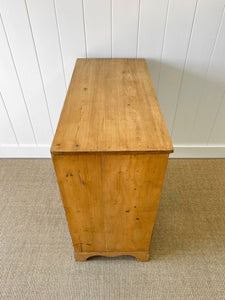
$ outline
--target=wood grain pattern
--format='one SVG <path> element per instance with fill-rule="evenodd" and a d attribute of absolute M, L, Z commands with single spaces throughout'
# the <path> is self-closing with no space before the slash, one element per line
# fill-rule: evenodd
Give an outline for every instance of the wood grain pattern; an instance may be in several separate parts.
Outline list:
<path fill-rule="evenodd" d="M 149 260 L 149 249 L 169 153 L 174 150 L 161 112 L 154 91 L 145 60 L 141 59 L 79 59 L 76 65 L 51 149 L 52 157 L 73 244 L 76 260 L 86 260 L 89 256 L 102 255 L 107 256 L 132 255 L 143 261 Z"/>
<path fill-rule="evenodd" d="M 147 65 L 144 59 L 78 59 L 76 65 L 57 129 L 51 149 L 52 153 L 107 152 L 135 152 L 139 151 L 148 152 L 162 152 L 169 153 L 173 151 L 171 142 L 155 93 L 154 88 L 148 70 Z"/>
<path fill-rule="evenodd" d="M 122 155 L 114 154 L 76 154 L 72 155 L 54 155 L 52 156 L 64 206 L 72 240 L 74 246 L 76 259 L 80 260 L 84 260 L 91 256 L 96 255 L 112 256 L 121 255 L 132 255 L 136 257 L 140 260 L 147 260 L 149 257 L 149 250 L 152 232 L 154 225 L 158 207 L 162 185 L 168 159 L 168 154 L 126 154 Z"/>

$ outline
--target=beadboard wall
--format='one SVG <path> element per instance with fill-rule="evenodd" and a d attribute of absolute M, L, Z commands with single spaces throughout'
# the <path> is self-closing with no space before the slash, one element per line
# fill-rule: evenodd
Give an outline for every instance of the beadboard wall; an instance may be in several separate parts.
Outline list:
<path fill-rule="evenodd" d="M 49 147 L 55 131 L 76 58 L 81 57 L 110 57 L 146 58 L 156 91 L 175 149 L 174 157 L 225 157 L 225 0 L 0 0 L 0 157 L 49 157 Z"/>

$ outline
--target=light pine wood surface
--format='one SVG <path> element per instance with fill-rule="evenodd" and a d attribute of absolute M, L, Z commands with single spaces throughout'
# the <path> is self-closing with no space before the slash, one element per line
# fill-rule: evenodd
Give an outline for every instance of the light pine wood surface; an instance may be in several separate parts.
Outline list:
<path fill-rule="evenodd" d="M 116 256 L 116 253 L 128 253 L 141 259 L 142 256 L 149 258 L 149 248 L 159 202 L 163 180 L 168 160 L 168 154 L 131 154 L 114 155 L 108 154 L 77 154 L 73 155 L 53 155 L 53 160 L 60 188 L 63 203 L 75 251 L 75 254 L 79 252 L 78 258 L 96 255 Z M 87 256 L 87 252 L 93 253 Z"/>
<path fill-rule="evenodd" d="M 76 65 L 51 149 L 52 157 L 71 236 L 75 252 L 75 260 L 86 260 L 89 256 L 100 255 L 113 257 L 119 255 L 134 255 L 138 260 L 145 261 L 150 257 L 149 251 L 152 233 L 157 213 L 158 206 L 169 154 L 173 149 L 172 144 L 164 120 L 157 101 L 145 60 L 141 59 L 79 59 Z"/>
<path fill-rule="evenodd" d="M 78 59 L 76 65 L 64 105 L 53 143 L 51 149 L 53 153 L 80 152 L 132 152 L 141 151 L 162 152 L 171 153 L 173 149 L 163 116 L 160 109 L 146 63 L 145 59 Z"/>

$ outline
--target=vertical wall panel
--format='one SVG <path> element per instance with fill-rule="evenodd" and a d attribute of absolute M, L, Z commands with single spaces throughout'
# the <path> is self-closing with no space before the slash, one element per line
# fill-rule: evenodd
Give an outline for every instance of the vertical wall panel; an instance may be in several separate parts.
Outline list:
<path fill-rule="evenodd" d="M 225 0 L 80 0 L 0 0 L 0 132 L 1 156 L 7 157 L 8 153 L 26 157 L 32 151 L 41 155 L 49 153 L 49 145 L 56 127 L 76 60 L 79 57 L 109 58 L 114 57 L 137 57 L 146 59 L 161 107 L 176 150 L 179 148 L 178 155 L 189 153 L 193 157 L 197 152 L 201 157 L 203 147 L 209 155 L 215 152 L 220 157 L 225 148 L 225 38 Z"/>
<path fill-rule="evenodd" d="M 190 138 L 190 142 L 194 144 L 205 144 L 207 141 L 209 136 L 221 102 L 222 97 L 225 92 L 225 27 L 225 14 L 223 13 L 218 31 L 216 42 L 215 42 L 211 58 L 203 88 L 196 115 L 195 122 L 193 125 L 193 129 Z M 225 122 L 223 127 L 220 128 L 219 132 L 223 131 L 225 134 Z M 216 142 L 216 137 L 211 136 L 215 144 Z M 217 143 L 221 143 L 222 139 L 220 137 Z M 218 135 L 214 130 L 214 134 Z M 225 119 L 225 113 L 224 115 L 224 121 Z"/>
<path fill-rule="evenodd" d="M 66 91 L 66 86 L 62 59 L 58 33 L 54 6 L 54 2 L 51 0 L 27 0 L 28 13 L 29 13 L 32 30 L 36 47 L 45 89 L 48 101 L 50 115 L 54 131 L 56 128 L 57 124 L 64 100 Z"/>
<path fill-rule="evenodd" d="M 111 0 L 83 0 L 84 9 L 85 27 L 86 34 L 87 52 L 87 57 L 92 58 L 90 57 L 96 58 L 101 57 L 99 58 L 104 58 L 111 57 L 111 44 L 112 40 L 111 21 L 112 23 L 111 16 Z"/>
<path fill-rule="evenodd" d="M 52 130 L 48 112 L 48 109 L 38 65 L 28 19 L 25 4 L 23 0 L 19 0 L 15 1 L 11 0 L 3 0 L 1 3 L 1 9 L 3 21 L 5 26 L 9 42 L 14 60 L 27 106 L 37 141 L 40 144 L 49 144 L 52 138 Z"/>
<path fill-rule="evenodd" d="M 159 84 L 158 89 L 158 98 L 169 132 L 171 133 L 177 102 L 179 95 L 180 86 L 182 78 L 185 61 L 192 31 L 193 22 L 195 14 L 197 0 L 186 0 L 182 1 L 178 0 L 170 0 L 169 5 L 167 23 L 164 41 L 164 45 L 162 55 Z"/>
<path fill-rule="evenodd" d="M 217 114 L 211 131 L 209 136 L 208 143 L 210 145 L 224 145 L 225 137 L 225 95 L 224 95 L 221 102 L 220 106 L 218 108 Z"/>
<path fill-rule="evenodd" d="M 200 98 L 201 98 L 204 81 L 216 39 L 218 29 L 225 2 L 222 0 L 199 0 L 191 41 L 187 59 L 183 81 L 181 87 L 181 91 L 178 104 L 176 116 L 172 138 L 174 143 L 179 144 L 191 144 L 191 134 L 197 111 Z M 203 144 L 206 144 L 206 139 Z"/>
<path fill-rule="evenodd" d="M 0 94 L 0 145 L 9 144 L 17 144 L 17 142 L 11 125 L 9 117 L 5 108 L 1 93 Z"/>
<path fill-rule="evenodd" d="M 140 5 L 140 19 L 139 24 L 138 47 L 138 57 L 146 58 L 149 66 L 150 72 L 156 91 L 157 91 L 160 68 L 161 57 L 164 38 L 166 22 L 168 5 L 168 0 L 141 0 Z"/>
<path fill-rule="evenodd" d="M 85 37 L 84 28 L 83 11 L 82 0 L 55 0 L 55 4 L 57 17 L 58 21 L 60 38 L 62 50 L 62 55 L 63 59 L 66 78 L 67 87 L 68 87 L 74 67 L 77 58 L 86 57 Z"/>
<path fill-rule="evenodd" d="M 0 87 L 3 99 L 4 99 L 7 111 L 12 122 L 15 130 L 18 141 L 21 144 L 34 144 L 36 143 L 32 129 L 31 123 L 27 112 L 27 108 L 25 104 L 24 99 L 18 79 L 16 71 L 8 43 L 7 38 L 4 31 L 4 28 L 1 17 L 0 19 Z"/>
<path fill-rule="evenodd" d="M 136 58 L 137 52 L 137 40 L 139 21 L 139 8 L 140 0 L 112 0 L 112 57 L 121 57 Z"/>

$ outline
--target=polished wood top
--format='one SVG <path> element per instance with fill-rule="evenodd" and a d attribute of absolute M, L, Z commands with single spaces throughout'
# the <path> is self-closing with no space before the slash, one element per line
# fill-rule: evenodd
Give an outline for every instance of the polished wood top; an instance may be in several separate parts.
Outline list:
<path fill-rule="evenodd" d="M 78 59 L 74 70 L 66 98 L 52 145 L 51 152 L 55 154 L 66 153 L 97 152 L 134 152 L 162 152 L 169 153 L 173 152 L 173 147 L 171 141 L 154 89 L 145 59 Z"/>

